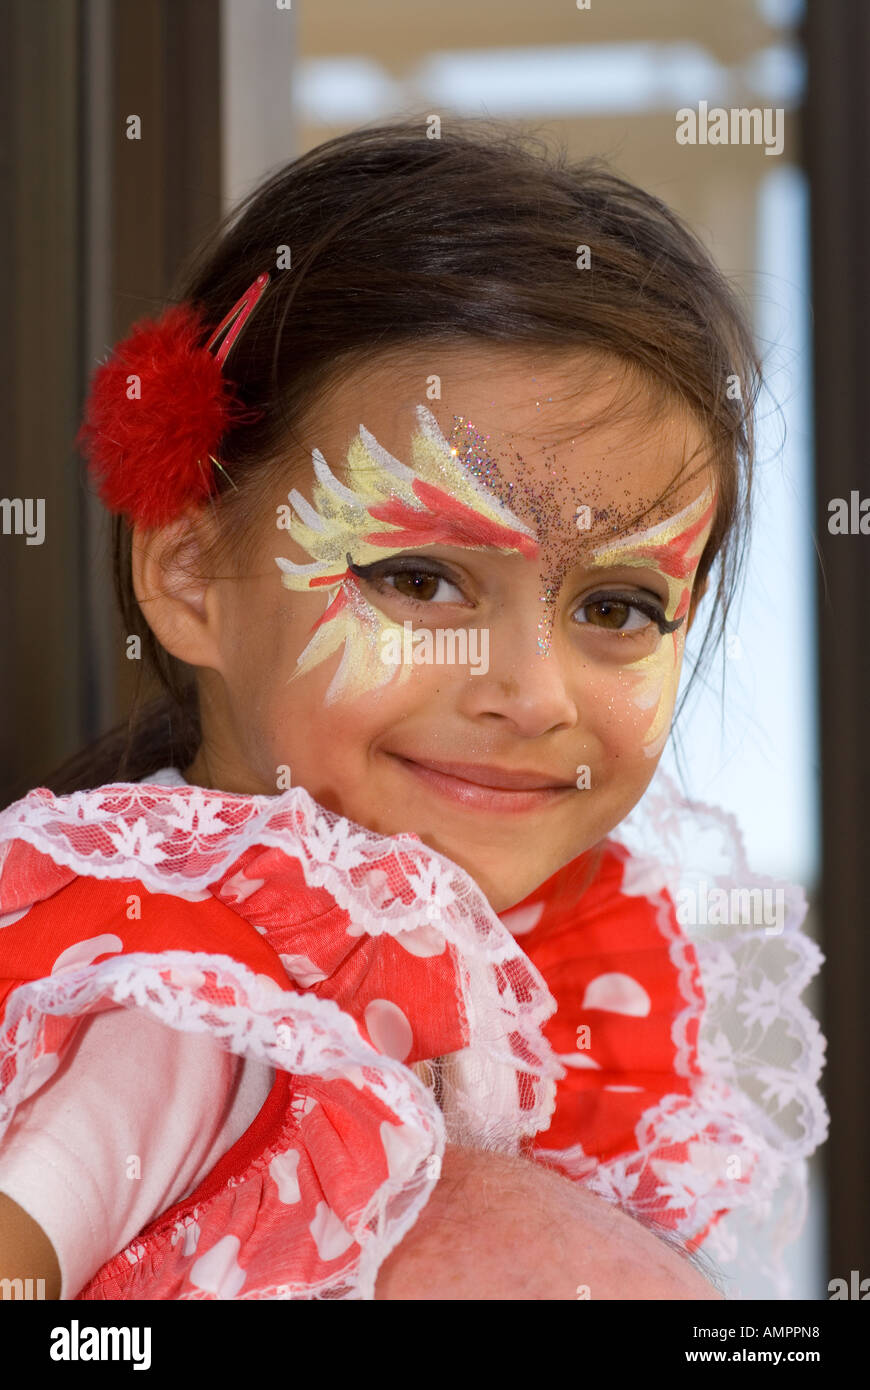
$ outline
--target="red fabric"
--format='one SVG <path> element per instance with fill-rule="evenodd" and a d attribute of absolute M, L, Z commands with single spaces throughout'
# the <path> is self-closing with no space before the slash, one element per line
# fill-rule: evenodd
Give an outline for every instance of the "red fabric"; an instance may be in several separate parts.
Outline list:
<path fill-rule="evenodd" d="M 565 1150 L 580 1143 L 591 1161 L 587 1171 L 593 1172 L 597 1162 L 630 1155 L 637 1150 L 637 1130 L 644 1112 L 668 1096 L 692 1096 L 691 1076 L 701 1075 L 697 1052 L 699 1015 L 687 1019 L 688 1057 L 681 1071 L 673 1034 L 675 1020 L 685 1011 L 687 1002 L 658 917 L 664 907 L 674 934 L 682 937 L 672 900 L 664 894 L 660 903 L 622 892 L 627 853 L 622 847 L 607 843 L 594 858 L 588 853 L 557 872 L 501 918 L 506 924 L 539 914 L 536 926 L 517 935 L 521 946 L 544 977 L 559 1007 L 557 1012 L 544 1026 L 543 1033 L 561 1059 L 581 1056 L 597 1066 L 573 1070 L 557 1083 L 557 1104 L 549 1129 L 535 1137 L 535 1151 Z M 688 1212 L 657 1194 L 654 1173 L 645 1172 L 636 1198 L 663 1227 L 677 1228 Z M 658 1161 L 690 1162 L 689 1145 L 703 1138 L 702 1131 L 658 1154 Z M 692 990 L 703 999 L 700 973 L 693 952 L 689 952 Z M 687 1243 L 697 1248 L 715 1222 Z M 562 1167 L 557 1158 L 547 1156 L 548 1166 Z"/>
<path fill-rule="evenodd" d="M 275 848 L 252 846 L 208 888 L 212 897 L 201 902 L 149 891 L 140 881 L 78 877 L 17 840 L 4 848 L 2 911 L 9 915 L 39 892 L 44 899 L 4 926 L 0 951 L 0 1000 L 4 1007 L 0 1036 L 7 1058 L 0 1070 L 0 1090 L 7 1090 L 15 1076 L 15 1035 L 7 1014 L 18 985 L 127 955 L 154 964 L 168 950 L 225 957 L 284 988 L 334 1001 L 376 1051 L 384 1040 L 368 1032 L 369 1006 L 397 1008 L 410 1030 L 404 1065 L 460 1050 L 468 1044 L 452 946 L 438 954 L 413 954 L 393 936 L 353 935 L 348 916 L 327 891 L 307 886 L 300 861 Z M 84 1298 L 271 1297 L 269 1289 L 311 1290 L 338 1269 L 351 1271 L 363 1240 L 357 1217 L 394 1170 L 394 1142 L 408 1130 L 391 1105 L 345 1078 L 295 1077 L 280 1069 L 266 1105 L 249 1130 L 189 1197 L 158 1217 L 128 1249 L 111 1258 L 78 1296 Z M 558 1055 L 590 1058 L 597 1066 L 569 1069 L 558 1085 L 552 1125 L 535 1137 L 533 1151 L 558 1168 L 553 1151 L 581 1145 L 591 1174 L 599 1162 L 638 1152 L 638 1126 L 645 1111 L 666 1096 L 689 1098 L 697 1063 L 697 1019 L 688 1028 L 688 1065 L 679 1071 L 672 1026 L 686 1005 L 654 902 L 622 891 L 626 851 L 607 845 L 592 880 L 578 896 L 576 881 L 588 858 L 560 871 L 502 917 L 545 980 L 560 1007 L 542 1030 Z M 678 1227 L 686 1216 L 645 1161 L 638 1196 L 662 1224 Z M 217 969 L 182 985 L 202 1001 L 247 1006 L 237 981 L 221 986 Z M 61 1053 L 77 1025 L 76 1014 L 44 1015 L 37 1059 Z M 280 955 L 315 963 L 324 978 L 300 985 Z M 687 1164 L 691 1138 L 656 1157 Z M 521 967 L 512 962 L 504 980 L 522 994 Z M 578 1050 L 578 1026 L 590 1028 L 590 1047 Z M 177 972 L 167 966 L 160 978 L 177 983 Z M 109 1006 L 98 997 L 82 1010 Z M 531 932 L 519 927 L 538 912 Z"/>

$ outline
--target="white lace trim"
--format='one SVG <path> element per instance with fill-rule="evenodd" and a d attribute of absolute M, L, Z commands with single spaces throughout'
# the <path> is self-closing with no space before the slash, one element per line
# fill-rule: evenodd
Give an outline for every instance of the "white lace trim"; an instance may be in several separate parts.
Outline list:
<path fill-rule="evenodd" d="M 568 1150 L 537 1150 L 602 1195 L 642 1211 L 637 1189 L 646 1167 L 671 1185 L 672 1208 L 691 1207 L 691 1218 L 679 1228 L 686 1238 L 698 1234 L 719 1209 L 729 1207 L 703 1245 L 738 1286 L 747 1268 L 763 1271 L 777 1297 L 788 1296 L 782 1252 L 799 1232 L 806 1208 L 806 1158 L 827 1136 L 828 1115 L 817 1085 L 825 1050 L 818 1024 L 798 997 L 823 960 L 818 947 L 799 930 L 806 906 L 801 890 L 750 872 L 735 821 L 721 810 L 685 802 L 661 771 L 639 805 L 611 838 L 629 849 L 623 887 L 656 903 L 687 1005 L 673 1026 L 678 1072 L 689 1077 L 689 1028 L 699 1018 L 698 1053 L 702 1075 L 691 1077 L 691 1097 L 673 1094 L 644 1113 L 636 1129 L 637 1153 L 599 1164 L 577 1145 Z M 565 1074 L 538 1030 L 557 1007 L 544 982 L 466 873 L 412 836 L 379 837 L 320 808 L 301 787 L 274 797 L 234 796 L 191 787 L 121 784 L 60 799 L 41 788 L 0 815 L 0 842 L 18 837 L 80 875 L 140 879 L 152 890 L 196 897 L 252 845 L 273 846 L 300 860 L 308 884 L 326 889 L 350 916 L 354 931 L 375 936 L 437 930 L 455 947 L 460 965 L 457 994 L 471 1030 L 472 1046 L 452 1056 L 444 1074 L 446 1131 L 451 1141 L 516 1151 L 518 1137 L 546 1129 L 555 1104 L 555 1078 Z M 690 927 L 675 935 L 663 894 L 698 893 L 705 882 L 709 887 L 783 890 L 783 933 L 774 936 L 762 926 Z M 519 1112 L 515 1076 L 524 1066 L 505 1040 L 513 1030 L 537 1061 L 527 1069 L 539 1077 L 531 1110 Z M 686 1142 L 709 1127 L 714 1133 L 688 1163 L 666 1165 L 654 1155 L 670 1143 Z M 513 962 L 521 962 L 535 985 L 528 1004 L 498 990 Z M 722 1165 L 732 1160 L 745 1180 L 723 1180 Z M 334 1010 L 352 1029 L 356 1026 L 330 1001 L 293 996 Z M 699 963 L 703 996 L 693 986 L 692 948 Z"/>
<path fill-rule="evenodd" d="M 660 770 L 642 801 L 612 837 L 630 851 L 622 891 L 639 893 L 659 905 L 659 926 L 669 943 L 686 1006 L 672 1028 L 679 1072 L 688 1076 L 688 1028 L 699 1017 L 698 1058 L 702 1077 L 693 1079 L 690 1110 L 682 1097 L 668 1097 L 643 1115 L 636 1131 L 640 1155 L 698 1133 L 698 1126 L 713 1125 L 722 1142 L 697 1157 L 698 1169 L 672 1173 L 674 1205 L 679 1207 L 687 1190 L 698 1199 L 690 1236 L 725 1204 L 732 1209 L 716 1223 L 702 1248 L 719 1261 L 737 1297 L 749 1271 L 763 1276 L 776 1297 L 788 1297 L 789 1281 L 782 1254 L 800 1232 L 807 1208 L 807 1158 L 827 1138 L 829 1118 L 818 1084 L 826 1046 L 817 1022 L 799 996 L 825 959 L 817 945 L 800 930 L 807 909 L 803 889 L 754 873 L 747 864 L 742 838 L 734 817 L 719 809 L 685 800 Z M 663 890 L 685 907 L 709 901 L 713 889 L 734 890 L 741 905 L 740 890 L 765 889 L 781 892 L 782 924 L 683 925 L 685 935 L 675 934 Z M 586 1185 L 610 1197 L 630 1201 L 638 1165 L 631 1157 L 596 1166 Z M 729 1182 L 724 1203 L 720 1158 L 751 1180 Z M 703 994 L 693 987 L 690 954 L 695 950 Z"/>
<path fill-rule="evenodd" d="M 235 1054 L 251 1057 L 298 1076 L 349 1079 L 358 1089 L 369 1089 L 406 1127 L 405 1142 L 420 1139 L 412 1153 L 409 1148 L 402 1172 L 383 1181 L 364 1208 L 345 1224 L 362 1249 L 357 1268 L 299 1288 L 275 1285 L 272 1296 L 335 1297 L 373 1298 L 379 1266 L 414 1224 L 433 1190 L 425 1162 L 432 1155 L 443 1157 L 446 1135 L 444 1118 L 434 1098 L 408 1067 L 374 1050 L 360 1034 L 353 1020 L 333 1001 L 282 989 L 269 977 L 253 974 L 248 968 L 226 956 L 172 951 L 154 955 L 135 953 L 19 986 L 11 997 L 0 1042 L 0 1073 L 8 1056 L 16 1057 L 16 1073 L 0 1102 L 0 1141 L 18 1104 L 45 1082 L 39 1060 L 54 1058 L 42 1049 L 46 1015 L 69 1016 L 84 1014 L 106 998 L 125 1007 L 137 1007 L 169 1027 L 192 1033 L 209 1032 Z M 197 969 L 216 973 L 215 990 L 232 990 L 238 1002 L 223 1004 L 192 995 L 190 981 Z M 195 1209 L 200 1214 L 221 1197 L 219 1191 Z M 257 1288 L 241 1297 L 269 1297 Z M 128 1248 L 135 1256 L 137 1240 Z M 273 1156 L 271 1150 L 257 1162 Z"/>
<path fill-rule="evenodd" d="M 544 981 L 466 872 L 412 835 L 380 836 L 320 807 L 301 786 L 273 797 L 236 795 L 187 786 L 119 783 L 61 798 L 39 788 L 0 814 L 0 842 L 17 837 L 79 875 L 114 879 L 137 878 L 151 891 L 195 898 L 225 873 L 251 846 L 274 847 L 300 862 L 308 885 L 326 890 L 350 917 L 352 934 L 378 936 L 437 931 L 454 949 L 458 975 L 457 998 L 472 1041 L 445 1070 L 443 1103 L 451 1142 L 464 1145 L 478 1140 L 495 1149 L 516 1153 L 523 1138 L 548 1127 L 555 1106 L 556 1079 L 566 1074 L 539 1030 L 557 1006 Z M 516 1072 L 528 1073 L 534 1097 L 529 1109 L 520 1109 Z M 521 967 L 529 989 L 522 1002 L 511 986 L 511 971 Z M 507 1040 L 513 1035 L 532 1061 L 525 1063 Z"/>

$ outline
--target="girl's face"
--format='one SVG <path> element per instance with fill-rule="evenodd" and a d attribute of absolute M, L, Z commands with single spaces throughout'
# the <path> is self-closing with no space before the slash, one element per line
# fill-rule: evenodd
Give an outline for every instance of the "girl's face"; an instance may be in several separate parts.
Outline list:
<path fill-rule="evenodd" d="M 306 471 L 292 473 L 264 517 L 255 562 L 244 578 L 212 581 L 208 609 L 216 643 L 212 669 L 202 672 L 203 748 L 186 775 L 195 782 L 241 792 L 275 794 L 283 785 L 303 785 L 318 803 L 381 834 L 410 831 L 470 872 L 498 912 L 521 900 L 538 884 L 611 831 L 637 802 L 653 775 L 670 726 L 693 599 L 693 579 L 714 518 L 714 490 L 699 428 L 676 408 L 651 421 L 648 396 L 635 393 L 631 407 L 604 413 L 624 381 L 619 365 L 581 355 L 570 362 L 506 350 L 455 349 L 408 356 L 401 370 L 381 365 L 334 390 L 327 414 L 310 428 Z M 441 397 L 427 396 L 435 372 Z"/>

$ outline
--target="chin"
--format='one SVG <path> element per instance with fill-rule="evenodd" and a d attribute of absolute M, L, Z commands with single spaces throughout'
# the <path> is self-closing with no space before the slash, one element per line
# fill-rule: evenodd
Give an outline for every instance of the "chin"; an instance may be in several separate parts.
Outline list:
<path fill-rule="evenodd" d="M 488 901 L 493 910 L 497 915 L 507 911 L 523 901 L 549 875 L 545 873 L 525 880 L 511 888 L 500 881 L 498 885 L 491 884 L 491 892 L 487 892 L 485 887 L 481 886 Z"/>
<path fill-rule="evenodd" d="M 451 853 L 446 849 L 432 845 L 466 872 L 478 886 L 495 912 L 500 913 L 520 902 L 526 897 L 555 870 L 555 866 L 526 874 L 505 874 L 502 866 L 484 866 L 470 862 L 466 857 Z"/>

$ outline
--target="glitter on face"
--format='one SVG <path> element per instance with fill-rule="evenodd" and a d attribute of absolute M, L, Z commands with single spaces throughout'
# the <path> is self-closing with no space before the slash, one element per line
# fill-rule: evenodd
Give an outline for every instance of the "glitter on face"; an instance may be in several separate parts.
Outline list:
<path fill-rule="evenodd" d="M 693 575 L 706 539 L 705 531 L 712 518 L 715 506 L 715 491 L 708 486 L 701 495 L 681 511 L 657 525 L 625 537 L 615 539 L 595 548 L 592 553 L 592 564 L 610 567 L 619 565 L 656 568 L 668 579 L 669 595 L 665 617 L 671 620 L 687 611 L 691 588 L 685 581 Z"/>
<path fill-rule="evenodd" d="M 577 562 L 577 514 L 600 521 L 607 514 L 590 508 L 582 499 L 581 492 L 569 479 L 565 469 L 557 470 L 553 458 L 546 483 L 535 487 L 524 479 L 514 483 L 505 480 L 487 447 L 490 435 L 477 430 L 467 417 L 455 415 L 450 438 L 453 451 L 467 469 L 507 505 L 518 506 L 522 513 L 532 517 L 538 539 L 547 556 L 540 597 L 544 612 L 538 624 L 537 649 L 542 657 L 550 652 L 557 601 L 566 574 Z M 573 530 L 567 530 L 561 522 L 562 505 L 567 496 L 573 500 Z M 515 453 L 522 473 L 526 470 L 521 454 Z"/>
<path fill-rule="evenodd" d="M 366 599 L 347 563 L 348 552 L 358 568 L 406 549 L 435 544 L 520 553 L 530 558 L 539 553 L 535 533 L 498 500 L 486 494 L 473 475 L 461 467 L 431 412 L 423 405 L 416 406 L 417 428 L 411 442 L 409 468 L 389 454 L 362 425 L 347 451 L 347 485 L 336 479 L 319 450 L 313 450 L 315 481 L 312 505 L 294 488 L 287 497 L 295 513 L 287 527 L 292 538 L 315 560 L 303 565 L 276 556 L 285 587 L 296 590 L 326 589 L 330 600 L 297 662 L 297 677 L 318 664 L 344 644 L 343 658 L 326 692 L 326 703 L 348 692 L 369 691 L 395 678 L 406 679 L 410 668 L 381 661 L 384 633 L 403 630 Z"/>
<path fill-rule="evenodd" d="M 626 522 L 608 510 L 597 509 L 580 500 L 580 491 L 551 463 L 545 483 L 534 487 L 524 480 L 525 462 L 517 452 L 520 482 L 505 481 L 487 446 L 491 436 L 476 429 L 467 417 L 455 415 L 450 444 L 467 469 L 502 500 L 533 519 L 542 548 L 541 601 L 544 612 L 538 624 L 538 653 L 543 656 L 549 654 L 558 599 L 567 574 L 578 562 L 578 544 L 592 524 L 610 520 L 616 536 L 588 552 L 588 562 L 594 567 L 636 566 L 657 569 L 668 583 L 667 621 L 686 617 L 690 604 L 693 579 L 715 507 L 715 491 L 709 487 L 689 506 L 659 524 L 623 537 L 618 534 Z M 639 710 L 652 712 L 643 742 L 646 757 L 658 756 L 667 737 L 678 683 L 685 632 L 680 628 L 671 634 L 671 643 L 660 642 L 655 652 L 626 666 L 625 675 L 633 687 L 632 701 Z M 561 521 L 565 499 L 571 500 L 571 526 Z"/>

